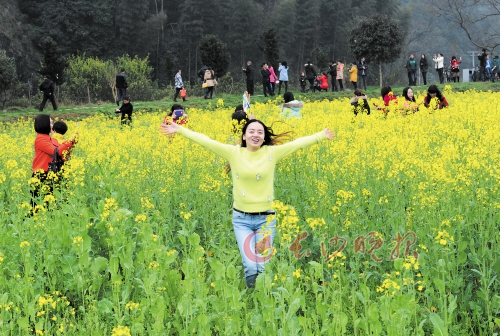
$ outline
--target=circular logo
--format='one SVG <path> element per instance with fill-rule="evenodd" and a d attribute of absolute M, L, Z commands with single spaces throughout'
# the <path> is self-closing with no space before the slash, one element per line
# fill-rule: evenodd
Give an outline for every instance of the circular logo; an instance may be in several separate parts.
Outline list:
<path fill-rule="evenodd" d="M 274 249 L 272 246 L 271 235 L 266 235 L 259 240 L 255 242 L 254 249 L 252 249 L 252 243 L 253 239 L 258 233 L 254 232 L 248 236 L 244 242 L 244 253 L 247 258 L 253 262 L 258 263 L 264 263 L 268 261 L 272 257 L 274 253 Z"/>

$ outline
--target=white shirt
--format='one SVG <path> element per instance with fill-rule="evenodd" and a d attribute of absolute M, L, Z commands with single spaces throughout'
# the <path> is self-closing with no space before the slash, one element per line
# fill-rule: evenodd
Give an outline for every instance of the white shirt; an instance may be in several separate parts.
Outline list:
<path fill-rule="evenodd" d="M 443 67 L 444 57 L 436 57 L 438 58 L 434 58 L 433 60 L 435 63 L 435 68 L 438 69 L 444 68 Z"/>

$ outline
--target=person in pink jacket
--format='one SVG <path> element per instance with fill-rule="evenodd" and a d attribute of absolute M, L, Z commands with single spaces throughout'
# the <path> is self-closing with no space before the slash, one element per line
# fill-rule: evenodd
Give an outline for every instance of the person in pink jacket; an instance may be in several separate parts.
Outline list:
<path fill-rule="evenodd" d="M 278 79 L 278 78 L 275 73 L 274 69 L 270 62 L 267 64 L 269 65 L 268 69 L 270 73 L 270 85 L 271 83 L 272 92 L 276 91 L 275 90 L 275 84 Z"/>
<path fill-rule="evenodd" d="M 342 63 L 339 59 L 337 62 L 337 77 L 336 77 L 339 84 L 339 88 L 341 92 L 342 91 L 344 90 L 343 85 L 343 79 L 344 63 Z"/>

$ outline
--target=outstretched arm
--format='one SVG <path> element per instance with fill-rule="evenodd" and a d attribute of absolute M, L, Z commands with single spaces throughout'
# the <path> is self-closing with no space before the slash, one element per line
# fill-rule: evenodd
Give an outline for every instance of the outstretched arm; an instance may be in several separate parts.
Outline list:
<path fill-rule="evenodd" d="M 276 159 L 278 160 L 301 149 L 306 148 L 312 145 L 317 144 L 326 139 L 331 141 L 335 136 L 335 132 L 327 128 L 323 129 L 325 130 L 309 136 L 302 137 L 288 143 L 282 145 L 276 146 L 271 147 L 276 154 Z"/>
<path fill-rule="evenodd" d="M 181 126 L 174 122 L 169 123 L 163 123 L 160 127 L 160 132 L 165 135 L 169 135 L 177 133 L 188 139 L 193 141 L 200 145 L 206 149 L 228 160 L 231 156 L 231 154 L 235 149 L 236 147 L 232 145 L 226 145 L 214 140 L 203 134 L 195 132 Z"/>

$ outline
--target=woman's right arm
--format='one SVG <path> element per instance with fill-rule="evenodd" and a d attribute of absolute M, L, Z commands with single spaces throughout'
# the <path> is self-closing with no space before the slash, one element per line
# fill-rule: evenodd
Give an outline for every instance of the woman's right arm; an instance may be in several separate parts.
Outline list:
<path fill-rule="evenodd" d="M 224 144 L 214 140 L 203 134 L 195 132 L 181 126 L 176 123 L 166 124 L 165 123 L 160 126 L 160 132 L 165 135 L 173 134 L 177 133 L 186 138 L 198 144 L 208 150 L 228 160 L 231 156 L 231 153 L 235 150 L 236 146 Z"/>
<path fill-rule="evenodd" d="M 61 144 L 57 146 L 52 142 L 50 137 L 46 137 L 48 138 L 39 139 L 36 143 L 36 149 L 37 149 L 49 155 L 53 156 L 55 152 L 55 148 L 57 147 L 59 155 L 62 155 L 63 151 L 70 151 L 73 145 L 73 141 L 66 141 Z"/>

